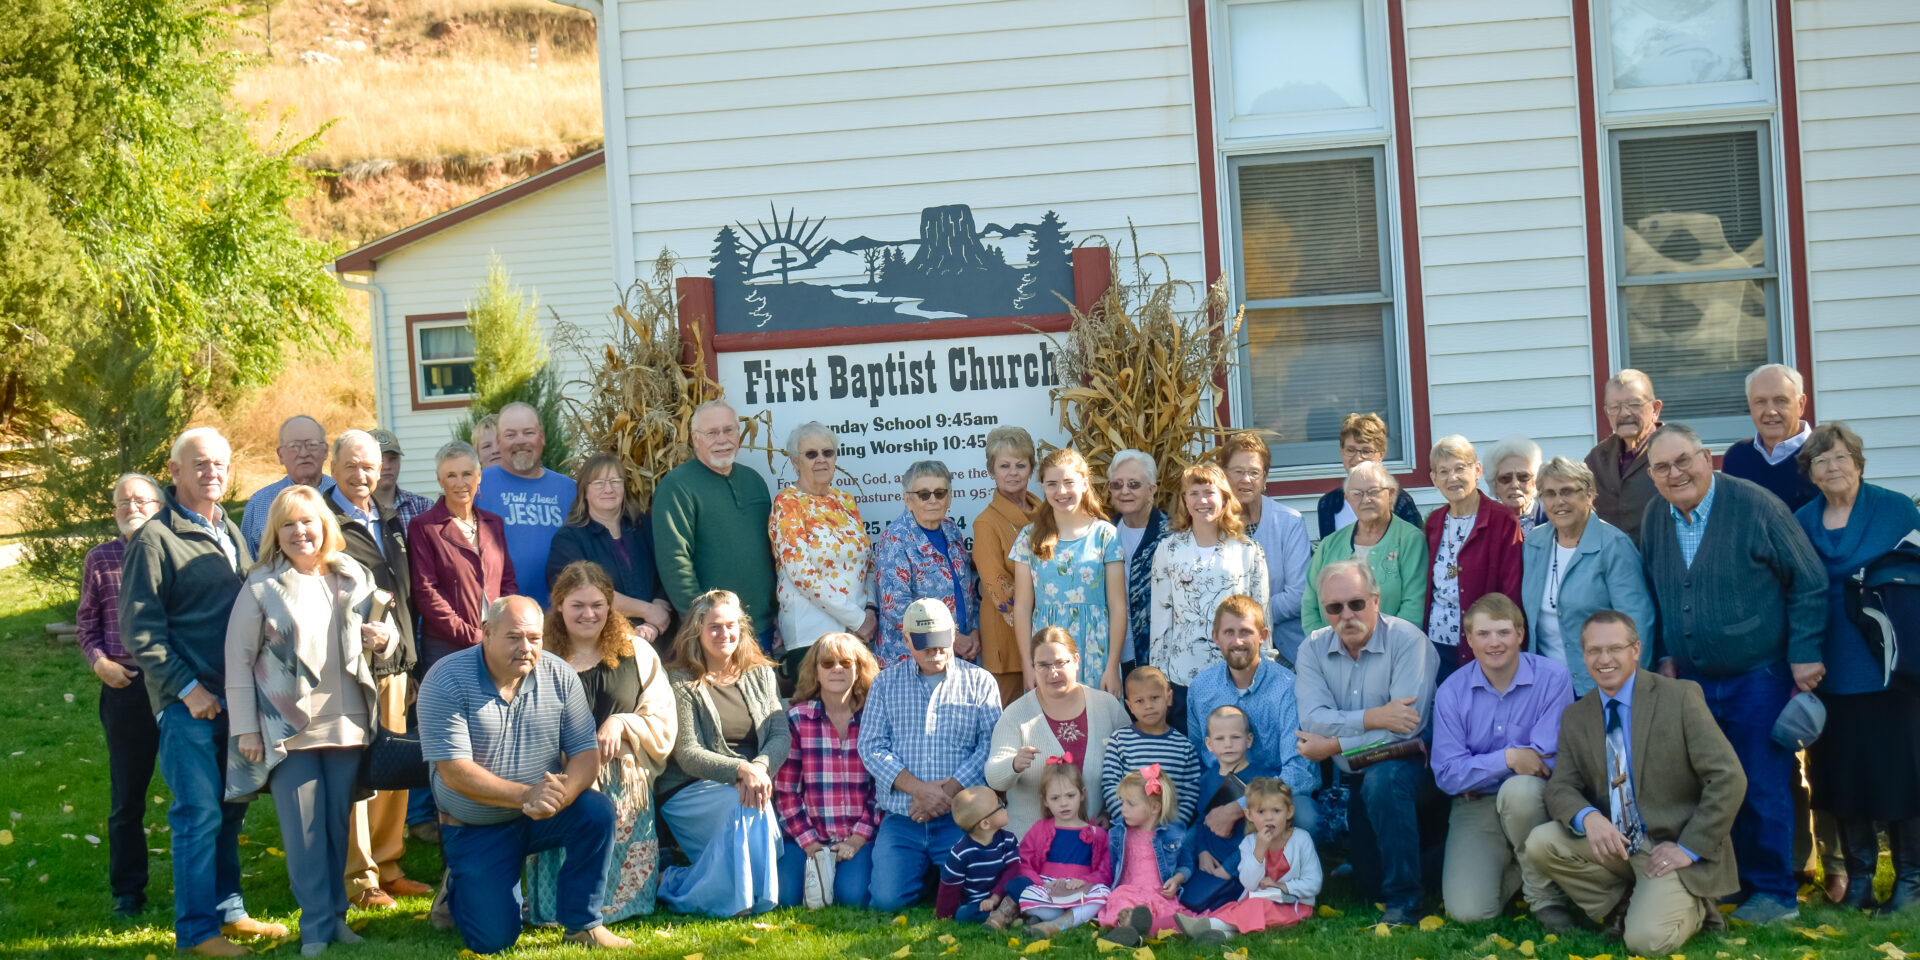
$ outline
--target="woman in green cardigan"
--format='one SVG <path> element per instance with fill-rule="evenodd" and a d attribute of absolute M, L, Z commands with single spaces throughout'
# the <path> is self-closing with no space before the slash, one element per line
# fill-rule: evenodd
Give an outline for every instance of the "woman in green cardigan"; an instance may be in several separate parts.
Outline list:
<path fill-rule="evenodd" d="M 1425 625 L 1429 556 L 1423 530 L 1394 515 L 1392 508 L 1399 493 L 1398 484 L 1381 463 L 1368 461 L 1355 467 L 1345 480 L 1345 495 L 1359 519 L 1322 539 L 1314 551 L 1307 574 L 1306 594 L 1302 610 L 1302 626 L 1308 634 L 1328 624 L 1326 613 L 1319 604 L 1317 586 L 1319 571 L 1330 562 L 1363 558 L 1371 568 L 1380 587 L 1380 611 L 1407 621 L 1419 629 Z"/>

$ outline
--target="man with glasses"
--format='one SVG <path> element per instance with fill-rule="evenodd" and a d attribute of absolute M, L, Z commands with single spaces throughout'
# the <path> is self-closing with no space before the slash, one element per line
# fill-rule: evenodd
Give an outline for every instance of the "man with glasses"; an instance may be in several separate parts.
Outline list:
<path fill-rule="evenodd" d="M 147 790 L 156 767 L 159 737 L 152 701 L 137 667 L 121 642 L 118 614 L 121 574 L 128 538 L 159 510 L 162 503 L 158 482 L 142 473 L 126 473 L 117 480 L 112 493 L 113 516 L 119 535 L 89 551 L 84 558 L 76 625 L 78 643 L 93 672 L 102 680 L 98 712 L 104 729 L 110 775 L 110 808 L 107 832 L 110 883 L 116 914 L 133 917 L 145 910 L 148 875 L 148 848 L 144 824 Z"/>
<path fill-rule="evenodd" d="M 766 481 L 756 470 L 735 463 L 742 442 L 738 415 L 724 400 L 711 400 L 697 407 L 691 421 L 694 458 L 668 472 L 660 481 L 652 500 L 652 532 L 656 564 L 669 601 L 676 610 L 688 610 L 695 598 L 710 590 L 723 588 L 736 594 L 764 649 L 774 633 L 775 572 L 769 528 L 773 500 Z"/>
<path fill-rule="evenodd" d="M 314 487 L 325 494 L 332 485 L 323 474 L 328 452 L 325 430 L 315 418 L 302 414 L 289 418 L 280 425 L 276 454 L 285 471 L 285 476 L 259 489 L 249 498 L 241 518 L 240 529 L 251 553 L 257 555 L 266 524 L 269 506 L 282 490 L 296 484 Z"/>
<path fill-rule="evenodd" d="M 1612 433 L 1593 448 L 1584 460 L 1595 476 L 1596 493 L 1594 511 L 1604 520 L 1625 532 L 1631 538 L 1637 538 L 1645 505 L 1655 497 L 1655 486 L 1646 469 L 1648 440 L 1663 424 L 1659 417 L 1663 403 L 1654 397 L 1651 381 L 1644 373 L 1631 368 L 1622 370 L 1607 381 L 1604 394 L 1604 407 Z"/>
<path fill-rule="evenodd" d="M 1661 956 L 1677 949 L 1706 923 L 1721 923 L 1715 900 L 1738 889 L 1730 830 L 1747 780 L 1736 755 L 1710 714 L 1698 686 L 1638 669 L 1641 642 L 1632 618 L 1618 611 L 1601 609 L 1586 620 L 1580 637 L 1585 666 L 1596 682 L 1595 689 L 1566 709 L 1560 720 L 1554 767 L 1545 791 L 1548 819 L 1526 837 L 1524 856 L 1531 865 L 1634 955 Z M 1548 931 L 1564 934 L 1572 928 L 1571 917 L 1563 910 L 1536 914 Z"/>
<path fill-rule="evenodd" d="M 1692 429 L 1677 424 L 1661 427 L 1648 445 L 1649 471 L 1663 500 L 1648 504 L 1639 543 L 1660 629 L 1656 653 L 1662 673 L 1699 682 L 1709 709 L 1739 757 L 1749 784 L 1732 831 L 1744 902 L 1733 916 L 1759 925 L 1798 917 L 1793 863 L 1794 809 L 1790 786 L 1795 757 L 1771 738 L 1773 724 L 1796 690 L 1813 691 L 1825 673 L 1821 652 L 1827 617 L 1825 568 L 1802 529 L 1781 501 L 1754 483 L 1714 472 L 1710 453 Z"/>
<path fill-rule="evenodd" d="M 1329 562 L 1317 575 L 1317 602 L 1329 623 L 1303 641 L 1297 662 L 1296 692 L 1301 728 L 1296 735 L 1298 753 L 1313 763 L 1335 758 L 1357 803 L 1349 810 L 1349 851 L 1363 895 L 1386 904 L 1382 922 L 1398 926 L 1414 922 L 1424 893 L 1418 808 L 1423 798 L 1434 795 L 1423 740 L 1431 724 L 1430 710 L 1438 662 L 1430 641 L 1416 624 L 1379 611 L 1379 589 L 1372 570 L 1363 560 Z"/>
<path fill-rule="evenodd" d="M 515 571 L 519 592 L 545 608 L 549 602 L 545 572 L 554 534 L 565 524 L 567 512 L 577 496 L 575 480 L 542 465 L 547 442 L 537 409 L 521 401 L 505 404 L 499 413 L 498 438 L 503 457 L 498 464 L 483 468 L 476 506 L 501 517 L 508 556 Z"/>

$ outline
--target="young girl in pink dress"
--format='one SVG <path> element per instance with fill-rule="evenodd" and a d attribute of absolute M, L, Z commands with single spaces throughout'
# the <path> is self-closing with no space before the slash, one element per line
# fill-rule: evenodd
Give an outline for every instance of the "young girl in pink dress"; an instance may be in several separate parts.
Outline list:
<path fill-rule="evenodd" d="M 1173 875 L 1184 833 L 1178 824 L 1177 795 L 1172 782 L 1155 763 L 1122 777 L 1116 789 L 1120 799 L 1122 823 L 1113 826 L 1108 843 L 1114 870 L 1114 887 L 1098 916 L 1103 938 L 1127 946 L 1135 946 L 1149 936 L 1174 931 L 1181 906 L 1165 889 L 1167 878 Z"/>
<path fill-rule="evenodd" d="M 1247 833 L 1241 842 L 1238 873 L 1244 891 L 1242 898 L 1201 917 L 1179 917 L 1179 927 L 1198 943 L 1218 942 L 1240 934 L 1296 925 L 1311 916 L 1323 880 L 1322 869 L 1309 833 L 1293 828 L 1294 805 L 1292 789 L 1276 778 L 1256 778 L 1246 787 Z"/>
<path fill-rule="evenodd" d="M 1047 816 L 1033 824 L 1020 843 L 1020 873 L 1034 882 L 1020 894 L 1019 907 L 1032 924 L 1027 935 L 1043 939 L 1093 920 L 1105 903 L 1111 889 L 1107 884 L 1112 877 L 1109 842 L 1106 832 L 1087 823 L 1087 796 L 1081 769 L 1064 757 L 1050 757 L 1045 764 L 1039 786 Z"/>

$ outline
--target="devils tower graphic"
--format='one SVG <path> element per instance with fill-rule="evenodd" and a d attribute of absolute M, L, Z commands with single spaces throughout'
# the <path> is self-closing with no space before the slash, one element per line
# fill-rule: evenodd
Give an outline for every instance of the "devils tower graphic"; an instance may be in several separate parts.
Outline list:
<path fill-rule="evenodd" d="M 1062 297 L 1072 301 L 1071 244 L 1060 216 L 1049 211 L 1036 222 L 977 227 L 971 207 L 961 203 L 922 209 L 917 238 L 881 241 L 864 235 L 844 242 L 824 235 L 825 220 L 798 219 L 790 209 L 784 217 L 770 204 L 771 221 L 738 222 L 718 230 L 710 271 L 714 284 L 716 333 L 783 331 L 906 323 L 951 318 L 1032 316 L 1063 312 Z"/>

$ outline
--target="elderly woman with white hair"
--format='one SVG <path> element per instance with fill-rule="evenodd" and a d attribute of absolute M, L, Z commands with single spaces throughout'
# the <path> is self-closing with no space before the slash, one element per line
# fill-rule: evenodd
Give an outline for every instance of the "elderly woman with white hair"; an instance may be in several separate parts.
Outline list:
<path fill-rule="evenodd" d="M 933 598 L 947 603 L 955 620 L 954 656 L 977 662 L 980 653 L 978 592 L 972 560 L 963 534 L 948 514 L 952 499 L 952 473 L 942 461 L 924 460 L 911 464 L 901 477 L 906 509 L 887 528 L 876 546 L 875 567 L 878 627 L 874 651 L 883 668 L 910 656 L 902 627 L 907 608 L 918 599 Z"/>
<path fill-rule="evenodd" d="M 1513 599 L 1520 591 L 1522 569 L 1522 538 L 1518 524 L 1508 509 L 1481 494 L 1479 486 L 1483 470 L 1472 444 L 1461 435 L 1450 435 L 1435 443 L 1429 457 L 1431 481 L 1447 500 L 1447 508 L 1430 513 L 1425 522 L 1426 545 L 1431 559 L 1426 630 L 1440 657 L 1440 680 L 1473 659 L 1473 649 L 1464 642 L 1463 615 L 1481 596 L 1497 592 Z"/>
<path fill-rule="evenodd" d="M 813 643 L 828 633 L 849 632 L 871 643 L 877 627 L 876 608 L 868 594 L 868 579 L 871 569 L 871 544 L 853 496 L 835 486 L 838 437 L 819 421 L 810 421 L 792 430 L 785 450 L 796 471 L 796 482 L 775 495 L 768 525 L 775 563 L 778 620 L 785 651 L 781 671 L 790 679 L 797 679 L 799 663 Z"/>
<path fill-rule="evenodd" d="M 1168 515 L 1155 505 L 1157 490 L 1157 464 L 1151 455 L 1129 447 L 1115 454 L 1107 467 L 1107 497 L 1114 510 L 1127 571 L 1127 606 L 1128 628 L 1122 654 L 1123 675 L 1135 665 L 1147 663 L 1150 657 L 1151 577 L 1154 552 L 1168 531 Z"/>
<path fill-rule="evenodd" d="M 1510 435 L 1497 442 L 1486 462 L 1491 465 L 1492 472 L 1488 479 L 1488 486 L 1496 498 L 1508 507 L 1518 522 L 1523 537 L 1537 525 L 1546 522 L 1546 515 L 1537 498 L 1536 481 L 1542 462 L 1542 452 L 1539 446 L 1528 438 L 1518 435 Z"/>
<path fill-rule="evenodd" d="M 1421 529 L 1394 514 L 1393 507 L 1401 493 L 1397 482 L 1381 463 L 1368 460 L 1356 465 L 1345 481 L 1345 496 L 1358 519 L 1324 538 L 1317 544 L 1308 571 L 1302 613 L 1303 630 L 1309 635 L 1330 622 L 1326 611 L 1320 607 L 1317 584 L 1322 568 L 1341 559 L 1366 561 L 1377 582 L 1379 611 L 1422 627 L 1426 622 L 1428 547 Z"/>

